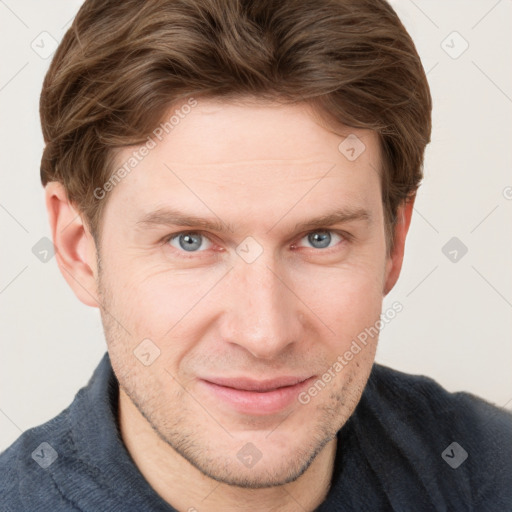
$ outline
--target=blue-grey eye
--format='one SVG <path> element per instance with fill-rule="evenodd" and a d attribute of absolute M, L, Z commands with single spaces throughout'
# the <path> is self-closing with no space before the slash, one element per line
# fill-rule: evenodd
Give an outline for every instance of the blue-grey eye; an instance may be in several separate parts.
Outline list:
<path fill-rule="evenodd" d="M 341 236 L 336 234 L 329 231 L 317 231 L 308 234 L 307 239 L 309 243 L 313 248 L 318 249 L 323 249 L 327 247 L 331 244 L 333 237 L 332 235 L 337 236 L 341 241 Z"/>
<path fill-rule="evenodd" d="M 191 232 L 186 233 L 181 233 L 176 235 L 169 240 L 169 243 L 174 247 L 189 252 L 198 252 L 205 240 L 208 241 L 208 239 L 199 233 Z M 178 246 L 174 244 L 177 240 Z"/>

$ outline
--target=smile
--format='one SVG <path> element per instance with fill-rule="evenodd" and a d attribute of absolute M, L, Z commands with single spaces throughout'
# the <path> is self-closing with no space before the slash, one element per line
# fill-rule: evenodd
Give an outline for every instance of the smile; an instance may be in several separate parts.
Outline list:
<path fill-rule="evenodd" d="M 212 395 L 240 414 L 259 415 L 266 415 L 278 413 L 286 409 L 295 402 L 298 395 L 315 377 L 284 377 L 265 381 L 259 381 L 248 379 L 202 379 L 198 382 Z"/>

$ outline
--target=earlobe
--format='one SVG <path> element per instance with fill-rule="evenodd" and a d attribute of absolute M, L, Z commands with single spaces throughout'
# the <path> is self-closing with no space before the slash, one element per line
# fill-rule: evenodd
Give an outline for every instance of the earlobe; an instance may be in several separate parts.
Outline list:
<path fill-rule="evenodd" d="M 403 203 L 398 209 L 397 214 L 397 220 L 394 232 L 394 247 L 392 252 L 388 257 L 386 264 L 386 273 L 385 284 L 383 294 L 385 296 L 392 290 L 398 279 L 402 266 L 404 254 L 406 238 L 411 221 L 415 198 L 415 196 L 411 196 L 408 200 Z"/>
<path fill-rule="evenodd" d="M 96 247 L 93 238 L 78 212 L 68 200 L 66 192 L 62 184 L 58 182 L 49 182 L 45 188 L 45 195 L 46 205 L 56 256 L 56 261 L 63 276 L 80 301 L 91 307 L 99 307 L 97 288 L 97 266 Z"/>

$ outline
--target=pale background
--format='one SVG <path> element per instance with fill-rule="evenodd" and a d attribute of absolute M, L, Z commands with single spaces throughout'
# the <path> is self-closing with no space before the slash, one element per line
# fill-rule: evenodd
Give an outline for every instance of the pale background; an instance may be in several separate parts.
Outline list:
<path fill-rule="evenodd" d="M 426 156 L 425 179 L 417 200 L 400 281 L 385 302 L 384 310 L 397 300 L 403 304 L 403 311 L 383 330 L 376 361 L 406 372 L 431 376 L 451 391 L 467 390 L 501 406 L 512 408 L 512 235 L 512 152 L 512 55 L 512 0 L 455 1 L 397 0 L 393 4 L 416 43 L 430 82 L 434 100 L 433 139 Z M 52 418 L 69 404 L 80 387 L 85 385 L 106 349 L 99 312 L 78 301 L 62 277 L 53 258 L 43 264 L 31 250 L 42 237 L 50 237 L 38 171 L 43 143 L 38 119 L 38 96 L 50 58 L 43 53 L 52 49 L 52 37 L 59 42 L 82 1 L 74 0 L 0 0 L 0 222 L 3 243 L 0 252 L 0 450 L 8 446 L 25 430 Z M 454 246 L 441 250 L 455 236 L 469 249 L 463 257 L 459 248 L 456 262 L 452 262 Z"/>

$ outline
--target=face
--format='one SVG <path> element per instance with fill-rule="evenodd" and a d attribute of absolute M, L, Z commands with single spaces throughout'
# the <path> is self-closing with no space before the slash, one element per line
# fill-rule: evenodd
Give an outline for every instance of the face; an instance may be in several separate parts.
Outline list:
<path fill-rule="evenodd" d="M 200 100 L 165 137 L 154 137 L 146 156 L 111 190 L 102 223 L 100 294 L 104 309 L 102 316 L 111 361 L 124 396 L 129 398 L 162 439 L 206 475 L 229 484 L 255 488 L 283 484 L 299 477 L 347 420 L 359 400 L 374 359 L 377 337 L 353 345 L 359 334 L 379 320 L 388 270 L 379 174 L 380 156 L 377 136 L 370 131 L 338 128 L 335 133 L 302 105 L 220 103 L 215 100 Z M 350 133 L 359 137 L 355 151 L 337 148 Z M 119 168 L 138 150 L 129 147 L 118 155 Z M 356 144 L 350 137 L 345 144 Z"/>

